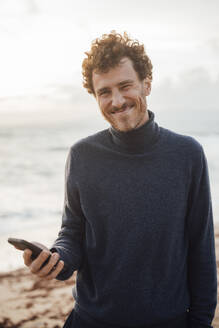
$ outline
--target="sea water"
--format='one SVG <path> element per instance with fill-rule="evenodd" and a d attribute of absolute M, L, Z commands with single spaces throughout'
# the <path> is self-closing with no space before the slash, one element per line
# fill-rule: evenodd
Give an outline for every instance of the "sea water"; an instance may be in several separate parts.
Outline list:
<path fill-rule="evenodd" d="M 7 243 L 7 238 L 12 237 L 26 239 L 29 241 L 38 241 L 50 247 L 55 239 L 60 228 L 62 211 L 64 198 L 64 172 L 66 159 L 70 146 L 83 137 L 98 131 L 102 128 L 106 128 L 106 125 L 101 126 L 90 121 L 83 121 L 66 120 L 49 122 L 33 121 L 23 124 L 16 125 L 12 116 L 11 121 L 6 124 L 0 123 L 0 197 L 1 201 L 0 206 L 0 271 L 8 271 L 23 266 L 22 252 L 18 251 Z M 218 203 L 219 189 L 219 153 L 218 149 L 219 141 L 219 134 L 206 131 L 198 134 L 191 131 L 190 135 L 196 138 L 203 146 L 208 162 L 212 198 L 215 223 L 219 222 L 219 207 Z"/>

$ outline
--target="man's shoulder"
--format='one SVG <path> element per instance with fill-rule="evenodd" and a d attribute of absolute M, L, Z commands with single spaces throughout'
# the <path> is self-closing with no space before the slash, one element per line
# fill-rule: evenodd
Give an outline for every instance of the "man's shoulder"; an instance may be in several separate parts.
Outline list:
<path fill-rule="evenodd" d="M 92 150 L 97 147 L 102 147 L 106 141 L 109 134 L 109 130 L 108 129 L 104 129 L 93 134 L 87 136 L 77 141 L 70 147 L 70 151 L 73 152 L 82 152 Z"/>
<path fill-rule="evenodd" d="M 161 129 L 163 136 L 164 141 L 171 146 L 176 149 L 189 152 L 190 153 L 196 153 L 198 154 L 203 151 L 203 148 L 200 142 L 193 136 L 179 133 L 169 129 L 162 127 L 161 128 Z"/>

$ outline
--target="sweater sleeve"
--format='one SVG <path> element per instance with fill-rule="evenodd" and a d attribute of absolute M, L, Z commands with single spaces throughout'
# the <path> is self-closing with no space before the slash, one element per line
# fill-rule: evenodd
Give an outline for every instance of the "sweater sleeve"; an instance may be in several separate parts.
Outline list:
<path fill-rule="evenodd" d="M 207 161 L 202 146 L 201 149 L 198 160 L 193 168 L 192 173 L 189 201 L 188 221 L 189 241 L 188 268 L 188 278 L 191 304 L 189 311 L 190 328 L 212 327 L 211 324 L 214 317 L 217 301 L 217 275 L 215 251 L 214 226 L 213 221 L 211 197 Z"/>
<path fill-rule="evenodd" d="M 65 168 L 65 186 L 64 205 L 62 217 L 62 222 L 61 229 L 59 232 L 58 237 L 55 241 L 50 250 L 53 252 L 55 251 L 59 253 L 60 259 L 64 261 L 65 265 L 64 269 L 60 272 L 56 279 L 61 280 L 66 280 L 72 275 L 74 271 L 79 269 L 81 265 L 82 261 L 83 254 L 82 249 L 82 243 L 84 227 L 84 219 L 80 204 L 80 199 L 79 195 L 75 163 L 72 148 L 68 155 Z"/>

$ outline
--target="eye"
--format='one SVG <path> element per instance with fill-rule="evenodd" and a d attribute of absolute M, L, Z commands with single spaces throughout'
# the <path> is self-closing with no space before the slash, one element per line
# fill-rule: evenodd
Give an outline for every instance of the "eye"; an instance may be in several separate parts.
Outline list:
<path fill-rule="evenodd" d="M 122 90 L 127 90 L 130 86 L 130 84 L 125 84 L 127 85 L 122 86 Z"/>
<path fill-rule="evenodd" d="M 101 92 L 100 92 L 99 96 L 104 96 L 109 94 L 109 90 L 105 90 Z"/>

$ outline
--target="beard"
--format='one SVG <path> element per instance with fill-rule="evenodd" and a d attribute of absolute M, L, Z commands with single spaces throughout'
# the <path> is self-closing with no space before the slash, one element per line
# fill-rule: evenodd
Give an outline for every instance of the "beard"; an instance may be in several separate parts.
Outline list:
<path fill-rule="evenodd" d="M 111 125 L 113 127 L 118 131 L 127 132 L 137 128 L 147 121 L 148 117 L 147 108 L 146 98 L 141 96 L 139 96 L 139 97 L 135 99 L 127 97 L 126 102 L 119 108 L 114 107 L 107 111 L 101 111 L 103 116 Z"/>

